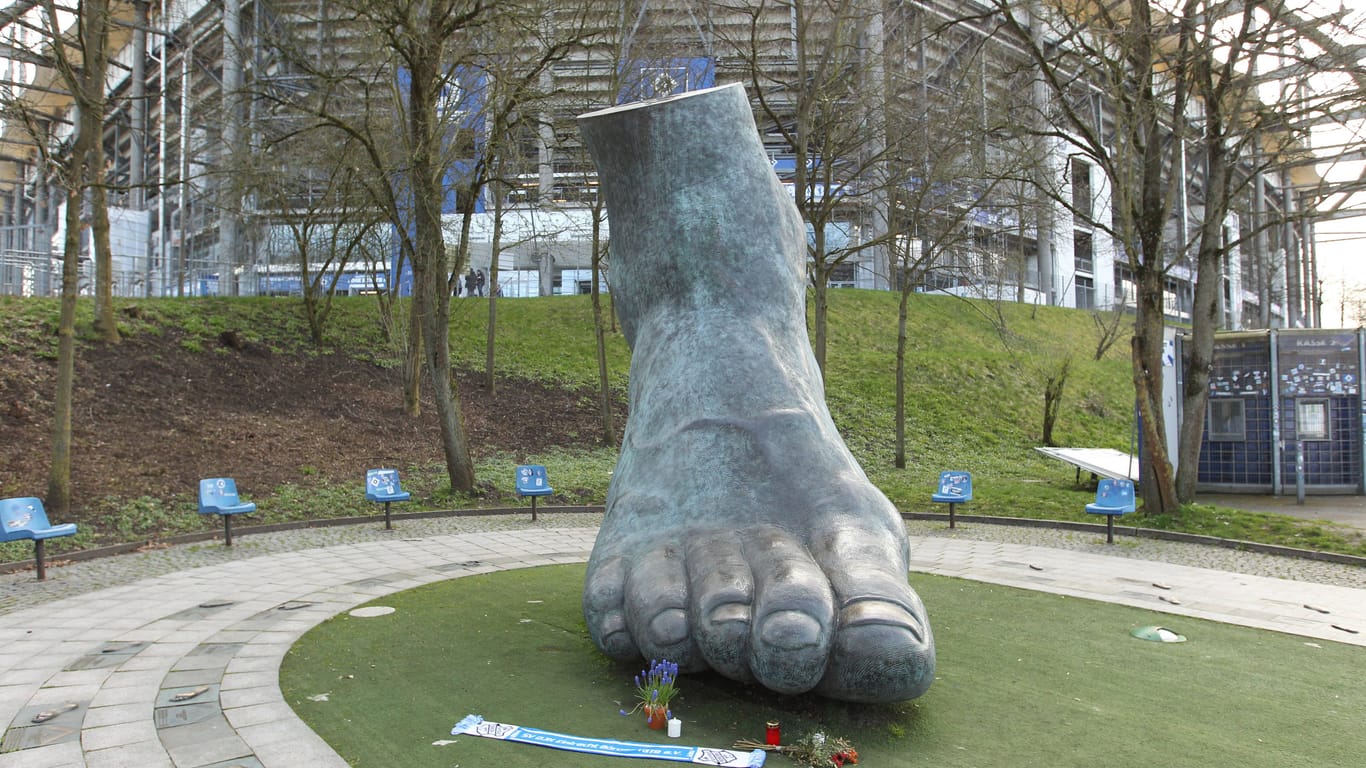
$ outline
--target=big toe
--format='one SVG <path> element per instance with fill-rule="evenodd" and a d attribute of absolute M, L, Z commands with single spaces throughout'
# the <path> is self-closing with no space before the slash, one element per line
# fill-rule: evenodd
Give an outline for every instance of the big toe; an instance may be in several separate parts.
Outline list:
<path fill-rule="evenodd" d="M 919 600 L 912 591 L 909 598 L 904 596 L 894 600 L 871 598 L 857 601 L 842 608 L 828 666 L 817 690 L 825 696 L 847 701 L 878 703 L 908 700 L 926 693 L 934 678 L 935 654 L 932 636 Z M 913 597 L 915 608 L 906 607 Z"/>
<path fill-rule="evenodd" d="M 817 690 L 824 695 L 843 700 L 862 702 L 890 702 L 914 698 L 924 693 L 933 681 L 935 658 L 933 638 L 924 604 L 908 583 L 905 559 L 895 539 L 872 530 L 862 532 L 846 529 L 823 539 L 813 550 L 830 581 L 838 607 L 838 620 L 829 665 Z"/>

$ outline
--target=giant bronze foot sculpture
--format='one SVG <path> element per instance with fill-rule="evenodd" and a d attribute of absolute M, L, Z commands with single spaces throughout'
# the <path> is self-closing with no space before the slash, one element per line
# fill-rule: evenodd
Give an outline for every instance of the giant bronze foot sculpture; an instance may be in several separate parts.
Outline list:
<path fill-rule="evenodd" d="M 934 646 L 924 607 L 907 582 L 908 546 L 903 523 L 888 499 L 870 483 L 833 425 L 804 323 L 805 230 L 795 206 L 771 170 L 742 87 L 734 85 L 581 115 L 581 130 L 599 170 L 609 213 L 614 300 L 632 355 L 630 383 L 631 410 L 601 529 L 590 560 L 583 601 L 590 635 L 610 658 L 669 658 L 686 670 L 706 669 L 785 693 L 814 691 L 833 698 L 866 702 L 902 701 L 923 694 L 934 678 Z"/>

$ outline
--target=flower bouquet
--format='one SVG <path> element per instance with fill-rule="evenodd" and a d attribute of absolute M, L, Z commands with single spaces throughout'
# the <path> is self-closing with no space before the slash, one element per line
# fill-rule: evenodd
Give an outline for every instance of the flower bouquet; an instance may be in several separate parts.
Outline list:
<path fill-rule="evenodd" d="M 663 728 L 672 715 L 669 704 L 678 692 L 676 685 L 678 664 L 665 660 L 652 660 L 650 667 L 634 677 L 634 681 L 638 703 L 631 710 L 621 710 L 621 714 L 628 715 L 643 709 L 651 728 Z"/>

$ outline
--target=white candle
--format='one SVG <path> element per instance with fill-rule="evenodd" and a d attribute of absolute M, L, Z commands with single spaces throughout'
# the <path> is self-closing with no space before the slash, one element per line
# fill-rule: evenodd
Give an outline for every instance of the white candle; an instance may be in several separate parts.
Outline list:
<path fill-rule="evenodd" d="M 677 718 L 673 718 L 668 721 L 668 736 L 672 738 L 678 738 L 681 734 L 681 720 Z"/>

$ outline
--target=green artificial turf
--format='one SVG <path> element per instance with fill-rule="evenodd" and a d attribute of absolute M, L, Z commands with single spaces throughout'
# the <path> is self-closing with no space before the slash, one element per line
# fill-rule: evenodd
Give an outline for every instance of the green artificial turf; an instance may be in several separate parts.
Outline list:
<path fill-rule="evenodd" d="M 597 654 L 586 635 L 580 608 L 582 564 L 509 571 L 452 580 L 388 596 L 372 603 L 398 609 L 380 618 L 335 617 L 306 634 L 287 655 L 280 674 L 284 696 L 297 713 L 356 768 L 483 766 L 626 766 L 626 759 L 569 753 L 448 733 L 455 722 L 473 712 L 495 721 L 600 738 L 725 747 L 740 738 L 763 739 L 765 721 L 778 719 L 788 740 L 815 728 L 852 741 L 866 766 L 1237 766 L 1241 768 L 1354 765 L 1366 751 L 1366 694 L 1359 680 L 1366 649 L 1077 599 L 942 577 L 912 576 L 930 611 L 938 649 L 937 680 L 927 695 L 913 702 L 879 706 L 832 703 L 811 696 L 782 697 L 708 675 L 683 676 L 674 712 L 683 722 L 683 738 L 675 742 L 645 726 L 643 715 L 620 716 L 632 702 L 631 678 L 643 665 L 616 665 Z M 1181 645 L 1133 640 L 1129 630 L 1144 625 L 1168 626 L 1190 638 Z M 792 765 L 786 758 L 770 755 L 769 766 Z"/>

